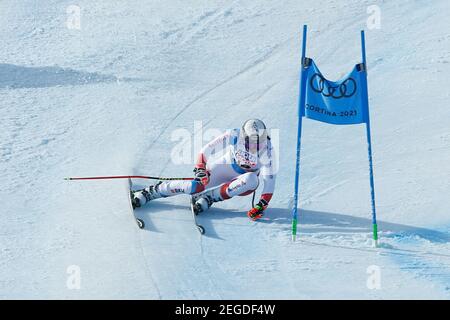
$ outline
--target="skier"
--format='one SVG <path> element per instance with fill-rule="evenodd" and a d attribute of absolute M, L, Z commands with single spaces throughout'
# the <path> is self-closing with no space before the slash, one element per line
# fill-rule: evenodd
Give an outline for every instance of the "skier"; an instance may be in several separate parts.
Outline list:
<path fill-rule="evenodd" d="M 160 181 L 155 185 L 151 185 L 141 190 L 132 191 L 132 200 L 133 208 L 140 207 L 152 200 L 182 194 L 190 194 L 194 196 L 195 203 L 194 208 L 196 214 L 208 210 L 214 202 L 224 201 L 236 196 L 244 196 L 252 194 L 258 187 L 260 178 L 264 183 L 262 194 L 258 202 L 247 214 L 249 218 L 256 221 L 261 218 L 271 199 L 274 191 L 276 177 L 273 148 L 265 124 L 260 119 L 250 119 L 243 124 L 242 128 L 229 130 L 206 144 L 199 153 L 197 163 L 194 170 L 195 176 L 194 180 L 190 181 L 177 180 L 173 181 Z"/>

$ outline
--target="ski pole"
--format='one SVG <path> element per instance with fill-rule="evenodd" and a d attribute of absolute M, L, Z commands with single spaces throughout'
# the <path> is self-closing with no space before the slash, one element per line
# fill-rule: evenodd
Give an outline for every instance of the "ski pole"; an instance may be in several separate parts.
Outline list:
<path fill-rule="evenodd" d="M 165 177 L 145 176 L 135 175 L 133 176 L 130 175 L 126 176 L 107 176 L 87 177 L 67 177 L 63 179 L 66 180 L 97 180 L 118 179 L 127 179 L 132 178 L 139 179 L 143 179 L 164 180 L 194 180 L 194 178 L 169 178 Z"/>

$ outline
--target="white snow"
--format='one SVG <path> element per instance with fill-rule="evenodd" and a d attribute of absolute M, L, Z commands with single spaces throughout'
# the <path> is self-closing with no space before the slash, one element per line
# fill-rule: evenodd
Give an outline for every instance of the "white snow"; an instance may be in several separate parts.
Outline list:
<path fill-rule="evenodd" d="M 67 29 L 67 7 L 75 3 L 64 0 L 1 0 L 0 5 L 0 122 L 0 298 L 137 299 L 332 299 L 416 299 L 421 298 L 448 299 L 450 295 L 450 225 L 448 192 L 450 188 L 450 118 L 448 76 L 450 69 L 450 3 L 445 0 L 326 1 L 322 0 L 245 1 L 137 1 L 76 1 L 81 10 L 81 30 Z M 279 129 L 280 163 L 276 192 L 263 222 L 250 222 L 244 213 L 250 208 L 249 196 L 221 203 L 199 219 L 208 232 L 202 238 L 193 226 L 187 197 L 182 196 L 154 202 L 137 213 L 147 222 L 147 230 L 138 230 L 127 207 L 126 181 L 67 182 L 62 177 L 122 174 L 191 176 L 193 164 L 175 165 L 170 152 L 177 143 L 171 136 L 176 129 L 185 129 L 194 135 L 194 121 L 202 121 L 204 128 L 234 128 L 250 117 L 260 117 L 272 128 Z M 372 249 L 367 150 L 364 126 L 333 126 L 305 120 L 302 143 L 299 234 L 297 243 L 290 242 L 299 68 L 302 24 L 309 24 L 307 56 L 313 57 L 328 78 L 338 79 L 360 61 L 359 30 L 366 29 L 367 7 L 375 4 L 381 8 L 381 29 L 366 30 L 376 195 L 381 247 Z M 81 272 L 80 289 L 69 290 L 67 267 L 77 265 Z M 369 266 L 379 266 L 381 289 L 368 289 Z"/>

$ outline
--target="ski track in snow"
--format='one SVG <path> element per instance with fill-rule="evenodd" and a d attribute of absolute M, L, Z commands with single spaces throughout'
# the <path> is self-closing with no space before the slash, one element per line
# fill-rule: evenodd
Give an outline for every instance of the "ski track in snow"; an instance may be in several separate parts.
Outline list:
<path fill-rule="evenodd" d="M 293 1 L 209 1 L 208 5 L 178 0 L 143 4 L 136 0 L 119 3 L 79 1 L 82 12 L 82 30 L 72 30 L 65 28 L 65 9 L 70 3 L 64 0 L 52 0 L 38 6 L 35 1 L 4 0 L 0 5 L 3 29 L 0 86 L 2 129 L 0 133 L 0 194 L 3 206 L 0 227 L 0 298 L 80 298 L 199 299 L 429 298 L 448 299 L 450 295 L 450 225 L 445 194 L 450 186 L 450 172 L 446 159 L 450 157 L 447 102 L 450 92 L 441 86 L 450 70 L 450 39 L 447 20 L 448 1 L 421 2 L 397 1 L 378 2 L 382 13 L 382 29 L 366 31 L 367 41 L 376 190 L 381 248 L 372 248 L 366 149 L 362 128 L 343 128 L 304 121 L 298 242 L 290 242 L 290 220 L 295 154 L 300 32 L 303 22 L 310 25 L 307 55 L 314 58 L 330 78 L 342 76 L 359 58 L 359 30 L 366 27 L 368 1 Z M 203 120 L 203 128 L 230 128 L 255 115 L 280 131 L 280 169 L 275 196 L 264 219 L 256 224 L 245 217 L 250 201 L 246 196 L 219 204 L 198 219 L 206 229 L 206 236 L 200 236 L 193 223 L 186 196 L 156 201 L 135 213 L 146 221 L 146 230 L 138 230 L 129 215 L 121 182 L 66 183 L 62 176 L 128 173 L 190 176 L 193 165 L 174 165 L 170 157 L 171 131 L 180 128 L 192 129 L 193 121 Z M 67 266 L 80 265 L 82 278 L 81 290 L 67 290 Z M 366 286 L 368 266 L 380 265 L 382 290 L 369 290 Z M 423 105 L 432 105 L 434 113 L 422 114 Z M 149 181 L 135 181 L 137 187 Z"/>
<path fill-rule="evenodd" d="M 175 120 L 176 120 L 192 106 L 198 102 L 212 92 L 225 85 L 256 66 L 261 63 L 267 60 L 273 53 L 278 47 L 277 45 L 276 47 L 272 49 L 262 57 L 240 71 L 203 92 L 197 96 L 190 102 L 186 105 L 181 108 L 181 110 L 176 113 L 159 132 L 157 136 L 153 139 L 152 143 L 147 147 L 148 152 L 151 152 L 153 146 L 160 140 L 164 133 L 168 130 Z"/>

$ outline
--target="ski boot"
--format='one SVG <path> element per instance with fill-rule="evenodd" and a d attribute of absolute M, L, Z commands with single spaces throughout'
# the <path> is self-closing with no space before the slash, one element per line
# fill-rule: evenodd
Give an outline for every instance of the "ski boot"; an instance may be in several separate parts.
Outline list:
<path fill-rule="evenodd" d="M 138 208 L 142 206 L 148 202 L 162 197 L 162 196 L 159 191 L 159 186 L 162 182 L 157 183 L 159 184 L 149 186 L 149 187 L 140 190 L 136 190 L 131 192 L 131 200 L 133 208 L 133 209 Z"/>
<path fill-rule="evenodd" d="M 194 201 L 193 205 L 194 213 L 197 215 L 202 212 L 206 211 L 211 207 L 214 202 L 219 202 L 224 200 L 220 194 L 221 186 L 218 187 L 213 189 L 211 189 L 193 196 L 193 201 Z"/>

